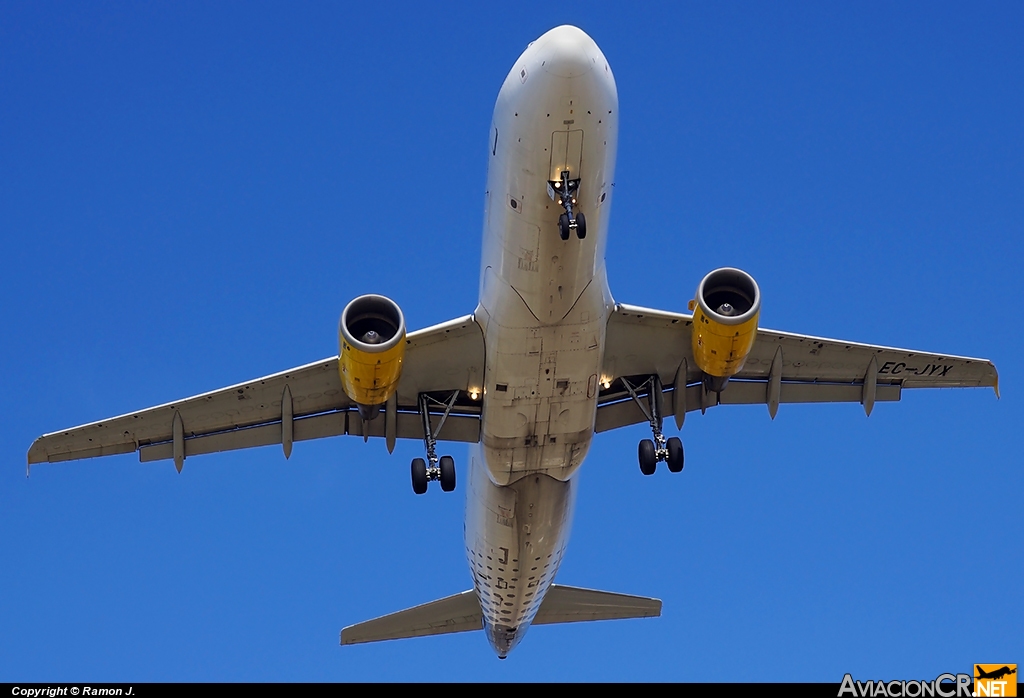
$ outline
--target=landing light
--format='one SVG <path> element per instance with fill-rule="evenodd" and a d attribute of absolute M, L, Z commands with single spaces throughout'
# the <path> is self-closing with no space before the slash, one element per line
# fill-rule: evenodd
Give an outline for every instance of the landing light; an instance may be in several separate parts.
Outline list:
<path fill-rule="evenodd" d="M 472 390 L 471 388 L 469 393 L 472 400 L 476 400 L 479 399 L 480 395 L 479 391 L 477 389 L 473 388 Z"/>
<path fill-rule="evenodd" d="M 610 388 L 611 383 L 611 379 L 605 376 L 602 376 L 600 381 L 603 388 L 606 389 Z"/>

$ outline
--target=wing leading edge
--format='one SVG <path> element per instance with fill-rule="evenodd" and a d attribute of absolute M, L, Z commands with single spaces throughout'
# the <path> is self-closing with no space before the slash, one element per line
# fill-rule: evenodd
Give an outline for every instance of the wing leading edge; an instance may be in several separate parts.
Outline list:
<path fill-rule="evenodd" d="M 342 389 L 336 356 L 282 372 L 155 407 L 41 436 L 32 445 L 27 453 L 28 466 L 139 451 L 141 462 L 172 458 L 179 467 L 187 456 L 281 443 L 287 458 L 294 442 L 345 434 L 388 437 L 389 428 L 384 411 L 364 427 L 357 411 Z M 471 315 L 408 334 L 404 367 L 397 392 L 395 438 L 424 438 L 417 402 L 419 393 L 465 391 L 478 385 L 483 373 L 484 351 L 482 331 Z M 476 442 L 479 435 L 479 407 L 465 399 L 458 404 L 439 431 L 438 440 Z"/>

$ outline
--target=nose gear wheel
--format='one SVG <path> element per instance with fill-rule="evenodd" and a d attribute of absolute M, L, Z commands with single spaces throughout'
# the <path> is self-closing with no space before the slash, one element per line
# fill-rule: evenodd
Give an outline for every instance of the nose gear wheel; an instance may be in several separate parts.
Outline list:
<path fill-rule="evenodd" d="M 573 231 L 579 239 L 585 239 L 587 230 L 584 213 L 576 212 L 577 196 L 581 179 L 569 179 L 571 173 L 567 170 L 562 172 L 559 181 L 548 181 L 548 193 L 550 198 L 565 209 L 564 213 L 559 216 L 558 225 L 561 240 L 568 240 Z"/>

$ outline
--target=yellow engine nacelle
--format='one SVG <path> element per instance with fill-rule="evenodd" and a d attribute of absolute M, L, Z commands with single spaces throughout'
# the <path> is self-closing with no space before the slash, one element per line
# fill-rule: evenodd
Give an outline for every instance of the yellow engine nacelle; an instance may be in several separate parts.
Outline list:
<path fill-rule="evenodd" d="M 758 286 L 752 277 L 744 271 L 733 268 L 721 268 L 708 273 L 699 284 L 695 301 L 690 305 L 693 312 L 692 348 L 696 364 L 711 380 L 707 382 L 712 389 L 721 390 L 728 378 L 739 372 L 752 348 L 756 336 L 761 300 Z"/>
<path fill-rule="evenodd" d="M 339 372 L 343 388 L 348 397 L 358 405 L 364 418 L 374 418 L 380 408 L 397 389 L 404 357 L 406 329 L 403 313 L 395 302 L 381 295 L 364 295 L 352 300 L 343 310 L 339 325 Z"/>

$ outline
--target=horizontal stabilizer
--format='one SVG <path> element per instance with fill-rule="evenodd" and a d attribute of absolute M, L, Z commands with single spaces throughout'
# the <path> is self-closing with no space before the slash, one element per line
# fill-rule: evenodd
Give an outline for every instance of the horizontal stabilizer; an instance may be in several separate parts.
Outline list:
<path fill-rule="evenodd" d="M 474 590 L 464 592 L 347 627 L 342 630 L 340 642 L 344 645 L 460 632 L 483 629 L 482 612 Z"/>
<path fill-rule="evenodd" d="M 342 630 L 340 642 L 344 645 L 479 630 L 483 628 L 482 612 L 474 590 L 464 592 L 347 627 Z M 660 617 L 662 602 L 657 599 L 552 584 L 533 622 L 534 625 L 601 620 Z"/>
<path fill-rule="evenodd" d="M 660 617 L 662 604 L 659 599 L 553 584 L 548 591 L 532 624 L 536 625 L 601 620 Z"/>

